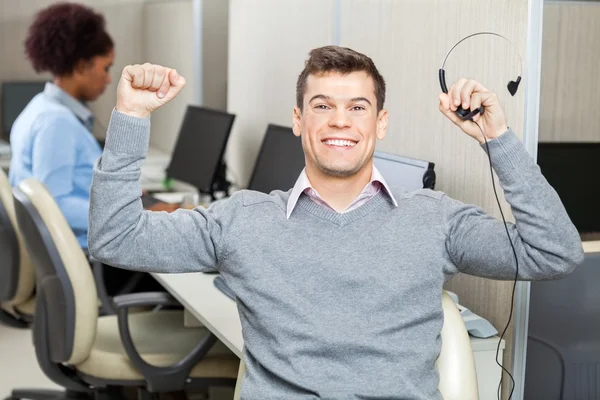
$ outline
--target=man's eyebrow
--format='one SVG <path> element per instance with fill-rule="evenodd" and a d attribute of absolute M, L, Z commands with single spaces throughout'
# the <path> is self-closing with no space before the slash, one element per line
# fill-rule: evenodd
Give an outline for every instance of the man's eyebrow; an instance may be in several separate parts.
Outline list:
<path fill-rule="evenodd" d="M 322 94 L 320 94 L 313 96 L 309 101 L 309 103 L 313 101 L 314 100 L 319 99 L 327 101 L 330 101 L 331 99 L 330 97 Z M 367 98 L 363 97 L 356 97 L 349 100 L 352 102 L 359 102 L 363 101 L 369 104 L 370 105 L 372 105 L 370 101 Z"/>
<path fill-rule="evenodd" d="M 309 103 L 313 101 L 314 100 L 319 99 L 327 101 L 330 101 L 330 97 L 322 94 L 319 94 L 314 96 L 310 99 Z"/>
<path fill-rule="evenodd" d="M 370 101 L 367 98 L 363 97 L 356 97 L 351 99 L 351 102 L 358 102 L 363 101 L 369 104 L 370 105 L 372 105 Z"/>

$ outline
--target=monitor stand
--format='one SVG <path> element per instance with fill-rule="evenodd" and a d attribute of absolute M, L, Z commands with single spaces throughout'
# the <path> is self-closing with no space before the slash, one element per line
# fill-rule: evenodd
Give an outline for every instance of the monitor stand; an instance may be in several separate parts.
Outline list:
<path fill-rule="evenodd" d="M 210 194 L 213 200 L 214 200 L 228 196 L 229 190 L 231 186 L 231 182 L 228 181 L 226 175 L 227 168 L 225 163 L 221 162 L 218 169 L 212 184 L 212 191 Z M 219 193 L 224 193 L 224 195 L 219 195 Z"/>

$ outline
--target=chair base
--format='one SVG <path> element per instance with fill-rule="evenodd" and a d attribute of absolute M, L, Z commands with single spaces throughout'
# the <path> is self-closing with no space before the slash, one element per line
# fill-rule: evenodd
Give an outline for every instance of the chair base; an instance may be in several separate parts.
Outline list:
<path fill-rule="evenodd" d="M 34 389 L 14 389 L 10 396 L 5 398 L 5 400 L 93 400 L 94 398 L 93 393 L 86 393 L 69 391 Z"/>
<path fill-rule="evenodd" d="M 25 329 L 30 327 L 30 322 L 24 319 L 19 318 L 3 310 L 0 310 L 0 323 L 14 328 Z"/>

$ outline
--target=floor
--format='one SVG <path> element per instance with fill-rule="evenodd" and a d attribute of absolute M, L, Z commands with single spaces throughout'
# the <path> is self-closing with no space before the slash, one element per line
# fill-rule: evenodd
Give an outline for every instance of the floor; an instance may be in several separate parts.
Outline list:
<path fill-rule="evenodd" d="M 7 397 L 13 388 L 30 388 L 61 389 L 48 379 L 39 368 L 35 356 L 34 348 L 32 343 L 31 330 L 27 329 L 16 329 L 0 324 L 0 399 Z M 212 390 L 210 400 L 231 400 L 233 397 L 233 390 L 224 388 Z M 195 400 L 195 395 L 189 395 L 190 400 Z"/>

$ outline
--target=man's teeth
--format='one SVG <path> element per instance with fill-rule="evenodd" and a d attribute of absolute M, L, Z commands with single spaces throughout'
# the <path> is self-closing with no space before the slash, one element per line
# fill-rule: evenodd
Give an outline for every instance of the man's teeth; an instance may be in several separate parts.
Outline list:
<path fill-rule="evenodd" d="M 351 141 L 347 140 L 324 140 L 323 143 L 328 145 L 341 146 L 352 147 L 356 145 L 356 142 Z"/>

